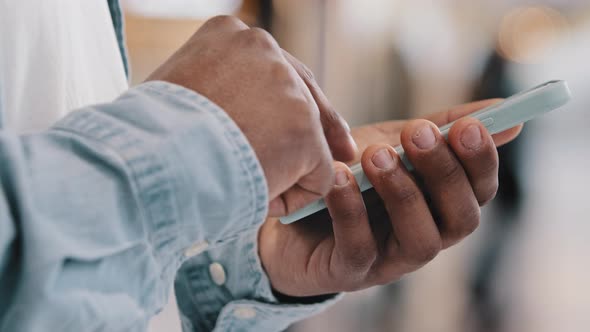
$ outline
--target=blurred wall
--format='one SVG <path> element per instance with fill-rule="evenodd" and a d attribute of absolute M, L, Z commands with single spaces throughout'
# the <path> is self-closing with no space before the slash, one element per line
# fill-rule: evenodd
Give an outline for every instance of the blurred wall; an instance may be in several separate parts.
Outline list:
<path fill-rule="evenodd" d="M 589 85 L 587 60 L 590 30 L 581 23 L 590 21 L 590 2 L 558 0 L 550 2 L 568 16 L 568 29 L 558 35 L 557 52 L 550 52 L 535 64 L 527 62 L 527 43 L 538 28 L 539 20 L 515 24 L 509 20 L 516 6 L 531 2 L 506 0 L 494 1 L 446 0 L 442 1 L 410 0 L 305 0 L 297 1 L 275 0 L 272 31 L 282 46 L 309 66 L 335 107 L 353 125 L 382 120 L 422 115 L 468 101 L 489 54 L 499 47 L 505 59 L 512 62 L 511 75 L 518 88 L 526 88 L 545 79 L 565 77 L 576 85 L 578 95 L 588 95 L 583 89 Z M 524 157 L 528 160 L 521 176 L 532 183 L 523 217 L 524 227 L 513 235 L 516 242 L 507 248 L 509 259 L 494 278 L 493 288 L 508 314 L 508 327 L 502 331 L 588 331 L 589 288 L 583 282 L 590 272 L 585 263 L 590 247 L 584 237 L 588 219 L 585 190 L 590 184 L 586 176 L 579 176 L 590 160 L 587 147 L 590 138 L 583 129 L 588 120 L 586 98 L 578 98 L 575 111 L 539 122 L 548 133 L 567 132 L 559 141 L 537 134 Z M 473 311 L 469 302 L 469 274 L 481 245 L 493 231 L 494 210 L 483 211 L 484 218 L 481 228 L 463 243 L 441 254 L 434 262 L 395 285 L 354 293 L 324 314 L 300 324 L 294 329 L 300 331 L 454 331 L 476 331 L 467 323 Z M 149 18 L 127 14 L 127 34 L 134 84 L 140 82 L 190 36 L 206 18 L 178 19 Z M 177 317 L 171 304 L 154 330 L 173 331 L 177 326 Z M 245 1 L 238 15 L 250 24 L 256 24 L 257 1 Z M 545 146 L 560 153 L 548 162 Z M 562 172 L 568 161 L 575 161 L 575 171 Z M 502 47 L 501 34 L 510 47 Z M 573 39 L 568 36 L 573 30 L 578 31 Z"/>
<path fill-rule="evenodd" d="M 315 74 L 323 89 L 336 108 L 351 124 L 355 125 L 405 116 L 409 108 L 409 93 L 408 77 L 398 51 L 393 43 L 392 29 L 393 15 L 398 1 L 370 0 L 361 2 L 347 1 L 294 1 L 280 0 L 274 2 L 276 15 L 273 24 L 273 31 L 280 44 L 309 66 Z"/>

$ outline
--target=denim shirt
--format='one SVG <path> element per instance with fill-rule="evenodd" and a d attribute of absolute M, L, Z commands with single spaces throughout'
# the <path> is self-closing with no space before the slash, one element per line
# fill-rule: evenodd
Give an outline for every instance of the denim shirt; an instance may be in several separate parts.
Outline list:
<path fill-rule="evenodd" d="M 75 111 L 44 132 L 22 136 L 0 129 L 0 331 L 145 331 L 149 318 L 161 310 L 173 289 L 176 295 L 184 331 L 278 331 L 329 306 L 335 299 L 310 305 L 280 303 L 273 295 L 257 253 L 257 232 L 267 212 L 268 191 L 262 169 L 253 150 L 240 130 L 221 108 L 195 92 L 165 82 L 149 82 L 128 90 L 113 102 L 83 108 Z M 123 56 L 122 22 L 117 1 L 109 1 Z"/>

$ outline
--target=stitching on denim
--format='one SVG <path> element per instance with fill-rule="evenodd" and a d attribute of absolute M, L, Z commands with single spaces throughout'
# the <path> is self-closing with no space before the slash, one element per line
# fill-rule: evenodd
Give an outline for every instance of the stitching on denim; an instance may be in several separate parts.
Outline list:
<path fill-rule="evenodd" d="M 121 150 L 112 144 L 115 136 L 122 136 L 123 144 L 128 143 L 131 137 L 123 137 L 130 135 L 124 130 L 117 132 L 117 134 L 108 136 L 108 140 L 105 141 L 104 136 L 95 132 L 89 135 L 83 130 L 84 124 L 91 124 L 90 121 L 99 119 L 105 121 L 96 114 L 92 114 L 86 113 L 85 116 L 67 118 L 57 124 L 52 130 L 58 132 L 67 133 L 85 141 L 88 144 L 94 144 L 98 145 L 107 152 L 117 157 L 121 163 L 122 169 L 130 180 L 130 186 L 133 192 L 143 220 L 148 223 L 145 227 L 156 224 L 150 211 L 153 207 L 153 204 L 147 202 L 144 197 L 144 192 L 138 171 L 132 168 L 129 163 L 130 159 L 124 157 Z M 153 255 L 161 269 L 160 273 L 160 278 L 164 281 L 163 275 L 169 273 L 170 267 L 179 264 L 177 259 L 162 260 L 162 258 L 169 258 L 164 251 L 158 252 L 154 247 L 152 229 L 144 229 L 147 237 L 151 240 L 147 244 L 150 248 Z M 146 151 L 139 145 L 133 145 L 138 151 L 132 152 L 137 154 L 136 158 L 141 156 L 148 155 Z M 97 129 L 101 126 L 94 124 Z M 65 127 L 68 123 L 72 127 Z M 179 253 L 170 253 L 173 255 Z"/>
<path fill-rule="evenodd" d="M 149 90 L 160 96 L 166 97 L 173 93 L 172 96 L 181 96 L 185 98 L 190 102 L 189 106 L 196 106 L 192 103 L 196 103 L 203 108 L 196 108 L 197 111 L 203 111 L 203 109 L 222 123 L 226 130 L 224 136 L 228 137 L 228 141 L 239 155 L 241 169 L 250 176 L 245 179 L 249 185 L 250 197 L 250 202 L 244 206 L 244 209 L 249 208 L 244 213 L 246 217 L 253 219 L 239 231 L 243 231 L 259 223 L 259 219 L 264 220 L 262 214 L 266 208 L 266 186 L 263 179 L 261 167 L 258 163 L 253 151 L 249 144 L 237 126 L 231 119 L 220 107 L 201 95 L 186 88 L 171 84 L 166 82 L 155 81 L 146 83 L 137 88 Z M 232 136 L 227 136 L 229 132 Z"/>

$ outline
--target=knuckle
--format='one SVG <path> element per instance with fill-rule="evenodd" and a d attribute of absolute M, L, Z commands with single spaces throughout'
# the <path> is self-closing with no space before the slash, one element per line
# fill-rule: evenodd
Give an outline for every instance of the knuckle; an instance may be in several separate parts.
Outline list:
<path fill-rule="evenodd" d="M 239 25 L 242 23 L 241 22 L 237 17 L 229 15 L 220 15 L 213 17 L 206 22 L 205 23 L 206 26 L 211 27 L 224 26 Z"/>
<path fill-rule="evenodd" d="M 241 33 L 241 39 L 245 44 L 269 49 L 273 47 L 275 43 L 274 38 L 266 31 L 262 29 L 258 28 L 252 28 L 245 30 Z"/>
<path fill-rule="evenodd" d="M 403 186 L 396 188 L 395 192 L 397 201 L 402 205 L 411 206 L 417 203 L 420 197 L 420 194 L 416 188 L 412 186 L 406 185 L 407 186 Z"/>
<path fill-rule="evenodd" d="M 291 64 L 297 71 L 300 76 L 305 80 L 313 85 L 316 85 L 315 75 L 314 74 L 309 68 L 309 67 L 286 51 L 283 52 L 285 53 L 283 53 L 288 60 Z"/>
<path fill-rule="evenodd" d="M 485 188 L 478 190 L 478 202 L 480 206 L 484 206 L 485 205 L 494 199 L 497 193 L 498 189 L 498 181 L 497 178 L 494 182 L 494 184 L 490 186 L 486 186 Z"/>
<path fill-rule="evenodd" d="M 300 73 L 302 77 L 306 80 L 310 82 L 315 82 L 315 76 L 313 72 L 304 64 L 300 62 L 298 64 Z"/>
<path fill-rule="evenodd" d="M 478 228 L 480 221 L 480 209 L 478 208 L 473 210 L 475 211 L 472 215 L 472 216 L 467 218 L 462 232 L 460 232 L 461 238 L 463 238 L 471 234 Z"/>
<path fill-rule="evenodd" d="M 343 272 L 353 281 L 358 281 L 364 278 L 375 261 L 377 257 L 377 251 L 372 244 L 358 244 L 348 249 L 343 259 Z"/>
<path fill-rule="evenodd" d="M 452 183 L 456 181 L 462 174 L 462 169 L 458 161 L 448 158 L 450 159 L 442 163 L 440 167 L 441 167 L 442 178 L 445 183 Z"/>
<path fill-rule="evenodd" d="M 351 203 L 351 196 L 346 194 L 339 197 L 335 197 L 331 198 L 332 202 L 334 199 L 341 200 L 340 205 L 335 211 L 333 217 L 335 219 L 345 221 L 349 221 L 355 223 L 361 220 L 367 220 L 367 213 L 365 207 L 356 206 L 359 204 Z"/>
<path fill-rule="evenodd" d="M 277 81 L 286 83 L 293 84 L 293 76 L 288 66 L 285 62 L 276 60 L 269 64 L 268 68 L 270 68 L 270 73 L 273 78 Z"/>
<path fill-rule="evenodd" d="M 409 263 L 415 266 L 421 266 L 433 260 L 438 254 L 441 250 L 443 245 L 441 238 L 437 236 L 430 239 L 424 241 L 418 245 L 414 244 L 410 247 L 402 248 L 405 254 L 406 260 Z"/>
<path fill-rule="evenodd" d="M 427 246 L 423 249 L 422 259 L 426 262 L 428 262 L 432 260 L 437 256 L 440 251 L 442 247 L 442 241 L 438 240 L 436 242 L 432 242 Z"/>
<path fill-rule="evenodd" d="M 466 237 L 475 231 L 479 225 L 480 221 L 480 217 L 481 211 L 479 207 L 474 207 L 472 208 L 467 208 L 461 215 L 463 216 L 459 222 L 455 223 L 453 227 L 447 228 L 445 232 L 450 239 L 454 242 L 458 241 Z"/>
<path fill-rule="evenodd" d="M 328 132 L 340 126 L 341 124 L 340 116 L 335 110 L 330 107 L 323 112 L 320 113 L 322 124 L 323 127 L 325 132 Z"/>
<path fill-rule="evenodd" d="M 347 272 L 358 274 L 365 274 L 368 269 L 372 264 L 375 260 L 376 254 L 374 250 L 364 250 L 360 248 L 356 250 L 352 250 L 347 256 L 345 262 Z"/>
<path fill-rule="evenodd" d="M 476 158 L 479 160 L 484 160 L 483 165 L 478 167 L 481 171 L 480 172 L 481 176 L 486 177 L 497 177 L 499 162 L 496 156 L 497 155 L 495 155 L 491 157 L 487 156 L 483 156 Z M 498 153 L 496 152 L 498 151 L 494 150 L 494 154 Z"/>
<path fill-rule="evenodd" d="M 249 29 L 251 34 L 256 38 L 262 40 L 264 40 L 273 41 L 274 39 L 271 34 L 267 31 L 261 28 L 255 27 Z"/>
<path fill-rule="evenodd" d="M 298 203 L 284 197 L 280 197 L 283 199 L 283 204 L 285 208 L 285 214 L 288 215 L 293 213 L 299 209 L 301 204 Z"/>

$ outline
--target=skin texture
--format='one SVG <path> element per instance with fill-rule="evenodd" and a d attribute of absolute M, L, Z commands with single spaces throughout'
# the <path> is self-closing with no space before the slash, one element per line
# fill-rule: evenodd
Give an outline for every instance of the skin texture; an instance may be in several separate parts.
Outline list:
<path fill-rule="evenodd" d="M 480 206 L 490 201 L 498 189 L 498 158 L 496 147 L 512 140 L 520 133 L 521 125 L 491 137 L 476 119 L 460 119 L 450 130 L 448 143 L 440 136 L 437 127 L 492 104 L 498 100 L 489 100 L 455 107 L 451 110 L 430 115 L 427 120 L 390 121 L 353 129 L 352 133 L 361 151 L 352 163 L 361 161 L 363 168 L 375 188 L 361 195 L 347 164 L 335 162 L 336 180 L 330 193 L 325 197 L 329 213 L 321 212 L 290 225 L 283 225 L 275 219 L 268 219 L 259 232 L 259 251 L 263 265 L 275 290 L 282 294 L 295 297 L 313 296 L 344 291 L 352 291 L 396 281 L 406 274 L 415 271 L 434 258 L 439 251 L 457 243 L 475 230 L 480 221 Z M 392 147 L 401 143 L 416 170 L 414 174 L 408 174 Z M 428 137 L 424 130 L 431 130 L 432 136 Z"/>
<path fill-rule="evenodd" d="M 504 144 L 518 135 L 519 127 L 491 137 L 476 120 L 460 120 L 451 130 L 448 143 L 441 138 L 436 127 L 493 103 L 488 101 L 460 106 L 448 111 L 431 115 L 427 120 L 385 122 L 355 129 L 351 135 L 346 124 L 330 104 L 305 66 L 278 46 L 275 40 L 263 30 L 249 27 L 234 17 L 220 16 L 208 21 L 169 59 L 147 79 L 171 82 L 199 92 L 220 106 L 238 125 L 253 147 L 265 173 L 269 189 L 269 217 L 288 214 L 325 195 L 329 211 L 308 217 L 305 221 L 285 226 L 270 217 L 259 232 L 259 251 L 262 262 L 276 291 L 288 296 L 301 297 L 355 290 L 396 281 L 405 274 L 416 270 L 435 257 L 439 251 L 458 242 L 473 231 L 479 223 L 480 206 L 493 198 L 497 189 L 498 156 L 494 145 Z M 361 161 L 365 172 L 375 188 L 362 196 L 347 165 L 333 160 Z M 401 143 L 416 170 L 410 175 L 403 167 L 391 146 Z"/>
<path fill-rule="evenodd" d="M 280 48 L 274 39 L 264 30 L 249 27 L 238 19 L 230 16 L 218 16 L 207 21 L 187 42 L 147 79 L 174 83 L 198 92 L 217 104 L 236 122 L 254 149 L 264 171 L 269 189 L 271 216 L 282 216 L 294 211 L 323 196 L 330 190 L 333 178 L 332 155 L 341 160 L 350 160 L 357 152 L 346 122 L 335 112 L 315 82 L 309 70 L 296 59 Z"/>

